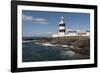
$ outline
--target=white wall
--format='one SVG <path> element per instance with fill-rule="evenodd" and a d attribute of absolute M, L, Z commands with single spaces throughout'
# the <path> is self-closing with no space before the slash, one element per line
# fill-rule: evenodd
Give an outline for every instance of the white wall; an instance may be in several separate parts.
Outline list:
<path fill-rule="evenodd" d="M 10 31 L 11 33 L 10 28 L 11 30 L 10 23 L 10 16 L 11 18 L 10 11 L 10 0 L 0 0 L 0 73 L 10 73 L 10 53 L 11 55 L 10 48 L 11 50 L 10 45 L 11 45 L 10 42 L 10 33 L 11 35 Z M 79 69 L 62 70 L 47 71 L 33 72 L 36 73 L 100 73 L 100 66 L 97 68 L 93 68 Z M 99 12 L 98 17 L 99 20 L 100 18 L 100 4 L 99 6 L 100 1 L 100 0 L 33 0 L 36 1 L 41 1 L 52 2 L 67 3 L 82 4 L 89 4 L 98 5 L 99 7 L 98 10 L 99 8 L 98 14 Z M 99 45 L 98 51 L 100 52 L 100 46 Z M 100 58 L 99 56 L 99 65 L 100 63 Z M 97 27 L 100 28 L 100 25 Z M 99 32 L 99 36 L 100 38 L 100 34 Z M 99 25 L 100 23 L 100 22 L 98 23 Z M 98 42 L 99 44 L 100 42 L 100 41 Z M 100 53 L 98 55 L 100 56 Z M 99 38 L 98 40 L 100 40 Z M 27 73 L 29 73 L 28 71 Z M 31 71 L 30 73 L 32 73 Z M 99 30 L 100 32 L 100 29 Z"/>

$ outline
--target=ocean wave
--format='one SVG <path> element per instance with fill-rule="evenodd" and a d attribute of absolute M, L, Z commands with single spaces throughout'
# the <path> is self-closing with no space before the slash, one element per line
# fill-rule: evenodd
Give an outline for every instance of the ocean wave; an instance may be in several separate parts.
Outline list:
<path fill-rule="evenodd" d="M 43 46 L 57 46 L 49 43 L 42 43 Z"/>
<path fill-rule="evenodd" d="M 64 52 L 65 51 L 61 52 L 61 55 L 66 56 L 74 56 L 75 54 L 75 52 L 73 51 L 68 51 Z"/>

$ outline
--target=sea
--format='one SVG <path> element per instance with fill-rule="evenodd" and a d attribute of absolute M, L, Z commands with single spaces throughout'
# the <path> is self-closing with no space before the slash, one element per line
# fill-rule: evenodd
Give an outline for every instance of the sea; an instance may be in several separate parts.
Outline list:
<path fill-rule="evenodd" d="M 89 57 L 86 57 L 77 53 L 71 50 L 73 49 L 70 48 L 60 46 L 62 45 L 57 45 L 42 43 L 43 44 L 39 43 L 32 43 L 41 39 L 46 39 L 43 37 L 25 37 L 23 38 L 22 47 L 22 62 L 31 62 L 46 61 L 53 61 L 68 60 L 78 60 L 85 59 L 89 59 Z"/>

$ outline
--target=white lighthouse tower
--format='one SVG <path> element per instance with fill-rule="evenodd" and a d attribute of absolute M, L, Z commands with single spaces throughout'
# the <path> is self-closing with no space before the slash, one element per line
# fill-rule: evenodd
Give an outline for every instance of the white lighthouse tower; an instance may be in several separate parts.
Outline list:
<path fill-rule="evenodd" d="M 53 34 L 52 37 L 62 37 L 66 36 L 66 32 L 65 34 L 66 31 L 65 26 L 64 17 L 61 17 L 61 21 L 59 23 L 59 32 L 57 34 Z"/>
<path fill-rule="evenodd" d="M 65 26 L 64 17 L 61 17 L 61 21 L 59 23 L 59 36 L 65 36 L 65 32 L 66 32 Z"/>

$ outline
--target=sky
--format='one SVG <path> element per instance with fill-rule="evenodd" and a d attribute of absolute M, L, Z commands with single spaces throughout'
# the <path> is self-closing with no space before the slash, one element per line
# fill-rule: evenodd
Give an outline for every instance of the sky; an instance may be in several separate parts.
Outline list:
<path fill-rule="evenodd" d="M 90 14 L 88 13 L 83 13 L 67 12 L 57 12 L 39 11 L 27 10 L 23 10 L 22 13 L 22 36 L 25 37 L 30 37 L 45 36 L 49 36 L 49 35 L 58 33 L 59 29 L 59 23 L 61 20 L 62 15 L 64 17 L 64 21 L 66 26 L 66 31 L 71 30 L 79 30 L 83 32 L 84 31 L 86 31 L 90 29 Z"/>

